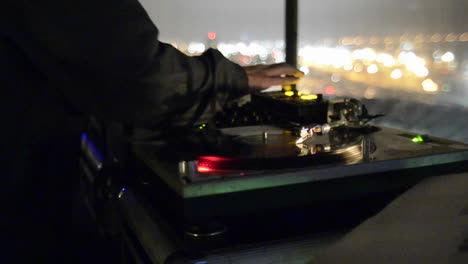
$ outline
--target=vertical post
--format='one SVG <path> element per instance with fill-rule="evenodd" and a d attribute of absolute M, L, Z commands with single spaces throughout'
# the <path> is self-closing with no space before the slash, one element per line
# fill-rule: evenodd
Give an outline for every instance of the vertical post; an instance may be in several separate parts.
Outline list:
<path fill-rule="evenodd" d="M 287 63 L 297 68 L 297 51 L 298 19 L 298 0 L 285 0 L 285 39 L 286 47 L 285 45 L 286 55 L 286 63 Z M 287 90 L 291 90 L 296 92 L 296 85 L 289 85 L 289 87 L 284 86 L 283 91 Z"/>

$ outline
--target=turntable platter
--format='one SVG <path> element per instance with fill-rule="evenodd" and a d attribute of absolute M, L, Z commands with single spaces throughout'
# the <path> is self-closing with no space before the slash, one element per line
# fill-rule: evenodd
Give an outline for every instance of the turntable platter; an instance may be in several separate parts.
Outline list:
<path fill-rule="evenodd" d="M 301 144 L 296 144 L 297 137 L 293 131 L 270 126 L 250 126 L 248 127 L 238 127 L 223 129 L 222 133 L 233 137 L 234 142 L 246 146 L 246 151 L 224 156 L 218 159 L 199 157 L 204 168 L 211 172 L 244 170 L 243 171 L 262 169 L 260 170 L 265 170 L 282 168 L 287 169 L 334 163 L 339 164 L 352 164 L 361 161 L 363 156 L 362 151 L 362 145 L 363 137 L 358 133 L 346 130 L 334 132 L 324 135 L 311 137 Z"/>

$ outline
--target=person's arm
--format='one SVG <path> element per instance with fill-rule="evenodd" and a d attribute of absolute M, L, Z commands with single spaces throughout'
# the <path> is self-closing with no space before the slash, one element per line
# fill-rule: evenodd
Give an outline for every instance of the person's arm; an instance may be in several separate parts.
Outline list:
<path fill-rule="evenodd" d="M 61 91 L 70 103 L 83 112 L 96 115 L 100 118 L 125 122 L 140 126 L 152 126 L 160 124 L 190 124 L 209 111 L 214 111 L 212 106 L 220 106 L 227 100 L 248 93 L 248 84 L 253 80 L 266 79 L 256 74 L 248 79 L 244 69 L 223 57 L 218 51 L 209 50 L 201 56 L 195 57 L 186 56 L 171 46 L 158 41 L 158 31 L 140 4 L 137 0 L 81 0 L 69 1 L 47 0 L 38 1 L 28 0 L 7 0 L 17 7 L 11 16 L 18 29 L 10 33 L 32 61 L 47 77 L 52 85 Z M 253 86 L 260 83 L 254 80 Z"/>
<path fill-rule="evenodd" d="M 218 51 L 210 50 L 197 57 L 188 57 L 171 46 L 158 41 L 158 31 L 137 0 L 104 0 L 56 1 L 50 0 L 38 1 L 26 0 L 13 3 L 16 8 L 11 17 L 15 24 L 15 31 L 10 33 L 34 64 L 45 74 L 52 85 L 61 90 L 67 99 L 77 108 L 86 113 L 97 115 L 101 118 L 127 122 L 139 125 L 150 126 L 165 122 L 190 122 L 198 118 L 211 103 L 222 103 L 231 97 L 235 97 L 246 93 L 248 84 L 244 70 L 239 66 L 225 59 Z"/>

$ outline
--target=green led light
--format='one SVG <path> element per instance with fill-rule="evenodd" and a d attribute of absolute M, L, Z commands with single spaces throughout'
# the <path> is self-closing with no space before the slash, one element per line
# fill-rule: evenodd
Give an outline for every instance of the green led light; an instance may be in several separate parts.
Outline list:
<path fill-rule="evenodd" d="M 412 138 L 412 142 L 413 142 L 417 143 L 424 142 L 424 138 L 423 140 L 422 136 L 418 135 Z"/>

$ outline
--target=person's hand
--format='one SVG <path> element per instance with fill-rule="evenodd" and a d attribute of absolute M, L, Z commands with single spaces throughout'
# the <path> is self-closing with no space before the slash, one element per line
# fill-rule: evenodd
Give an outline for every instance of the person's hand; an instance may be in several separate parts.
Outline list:
<path fill-rule="evenodd" d="M 284 63 L 278 63 L 280 64 L 262 65 L 247 66 L 243 68 L 246 72 L 248 79 L 248 83 L 249 87 L 255 90 L 260 90 L 268 88 L 272 86 L 277 85 L 293 84 L 297 82 L 304 74 L 300 71 L 294 67 L 288 64 Z"/>

